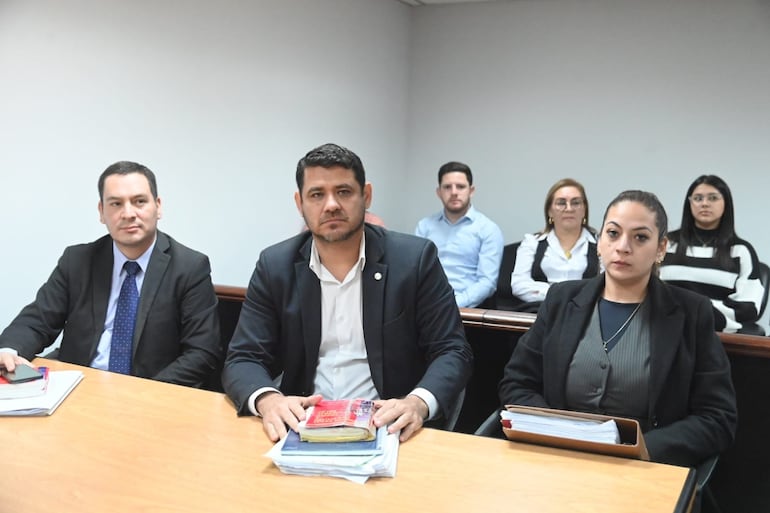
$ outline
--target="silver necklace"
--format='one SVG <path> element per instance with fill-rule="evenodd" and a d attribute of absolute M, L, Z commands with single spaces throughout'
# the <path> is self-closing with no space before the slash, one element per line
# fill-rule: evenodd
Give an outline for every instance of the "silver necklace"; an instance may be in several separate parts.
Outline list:
<path fill-rule="evenodd" d="M 605 340 L 602 339 L 603 346 L 605 353 L 608 353 L 608 344 L 617 337 L 630 322 L 635 315 L 641 307 L 642 303 L 640 302 L 620 327 L 609 339 Z"/>
<path fill-rule="evenodd" d="M 708 247 L 712 245 L 714 241 L 714 237 L 708 240 L 704 240 L 696 233 L 694 233 L 695 236 L 702 245 L 702 247 Z"/>

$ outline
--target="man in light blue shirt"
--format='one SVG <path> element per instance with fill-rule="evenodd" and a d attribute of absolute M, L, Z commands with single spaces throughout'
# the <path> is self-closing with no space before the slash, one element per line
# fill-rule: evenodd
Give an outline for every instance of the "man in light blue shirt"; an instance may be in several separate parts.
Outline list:
<path fill-rule="evenodd" d="M 475 190 L 471 169 L 465 164 L 458 162 L 448 162 L 439 168 L 437 195 L 444 205 L 443 211 L 422 219 L 418 224 L 415 231 L 416 235 L 432 240 L 438 246 L 440 262 L 455 293 L 455 298 L 459 307 L 476 307 L 493 294 L 496 288 L 503 249 L 503 236 L 499 227 L 487 217 L 475 209 L 471 204 L 471 198 Z"/>

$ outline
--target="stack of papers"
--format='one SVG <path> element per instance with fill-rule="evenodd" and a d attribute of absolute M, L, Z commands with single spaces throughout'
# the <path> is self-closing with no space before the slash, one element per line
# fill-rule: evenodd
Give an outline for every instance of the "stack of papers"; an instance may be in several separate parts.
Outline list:
<path fill-rule="evenodd" d="M 377 430 L 377 438 L 370 450 L 360 448 L 360 442 L 329 443 L 315 442 L 299 442 L 319 447 L 308 450 L 306 444 L 301 450 L 283 449 L 285 444 L 296 445 L 298 438 L 297 433 L 291 432 L 281 440 L 266 454 L 283 473 L 308 476 L 317 475 L 340 477 L 359 483 L 365 483 L 369 477 L 395 477 L 399 445 L 399 433 L 387 434 L 387 428 L 383 426 Z M 349 443 L 349 447 L 339 447 Z"/>
<path fill-rule="evenodd" d="M 609 420 L 604 422 L 595 420 L 575 418 L 570 418 L 539 414 L 531 414 L 519 413 L 503 410 L 500 415 L 503 421 L 509 421 L 511 429 L 536 434 L 593 442 L 613 444 L 620 444 L 620 437 L 617 426 L 614 420 Z"/>
<path fill-rule="evenodd" d="M 61 403 L 82 379 L 84 374 L 80 371 L 69 370 L 65 371 L 48 371 L 48 385 L 44 394 L 31 397 L 8 399 L 0 399 L 0 416 L 44 416 L 51 415 Z"/>

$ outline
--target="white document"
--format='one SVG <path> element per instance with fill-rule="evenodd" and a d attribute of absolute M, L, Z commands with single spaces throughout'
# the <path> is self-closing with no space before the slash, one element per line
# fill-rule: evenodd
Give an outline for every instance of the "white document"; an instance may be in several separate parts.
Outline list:
<path fill-rule="evenodd" d="M 514 412 L 503 410 L 500 417 L 504 420 L 510 420 L 512 429 L 520 431 L 558 437 L 595 442 L 615 444 L 620 443 L 620 437 L 615 420 L 609 420 L 604 422 L 595 420 L 575 418 L 569 418 Z"/>
<path fill-rule="evenodd" d="M 323 475 L 344 478 L 359 483 L 365 483 L 369 477 L 395 477 L 396 472 L 399 444 L 399 433 L 387 434 L 384 426 L 379 428 L 378 436 L 383 435 L 382 454 L 371 456 L 362 456 L 318 455 L 310 456 L 281 454 L 281 449 L 287 437 L 285 437 L 273 446 L 266 454 L 283 473 L 301 475 Z"/>
<path fill-rule="evenodd" d="M 44 416 L 51 415 L 68 395 L 83 378 L 83 372 L 74 370 L 53 371 L 49 372 L 49 382 L 45 394 L 32 397 L 12 399 L 0 399 L 0 416 Z"/>

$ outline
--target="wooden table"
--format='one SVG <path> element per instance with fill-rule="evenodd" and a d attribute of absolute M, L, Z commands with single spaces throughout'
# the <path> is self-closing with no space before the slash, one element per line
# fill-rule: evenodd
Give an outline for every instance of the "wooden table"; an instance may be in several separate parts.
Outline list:
<path fill-rule="evenodd" d="M 362 485 L 335 478 L 282 475 L 264 455 L 271 445 L 262 432 L 260 420 L 252 417 L 238 418 L 230 401 L 221 394 L 172 385 L 39 359 L 36 363 L 56 369 L 79 368 L 86 377 L 52 416 L 41 418 L 0 418 L 0 438 L 5 444 L 0 492 L 0 511 L 16 513 L 39 512 L 282 512 L 305 510 L 322 513 L 433 511 L 451 513 L 514 511 L 519 512 L 661 512 L 684 511 L 691 496 L 693 480 L 690 469 L 527 445 L 469 435 L 426 429 L 400 447 L 397 477 L 372 479 Z"/>

